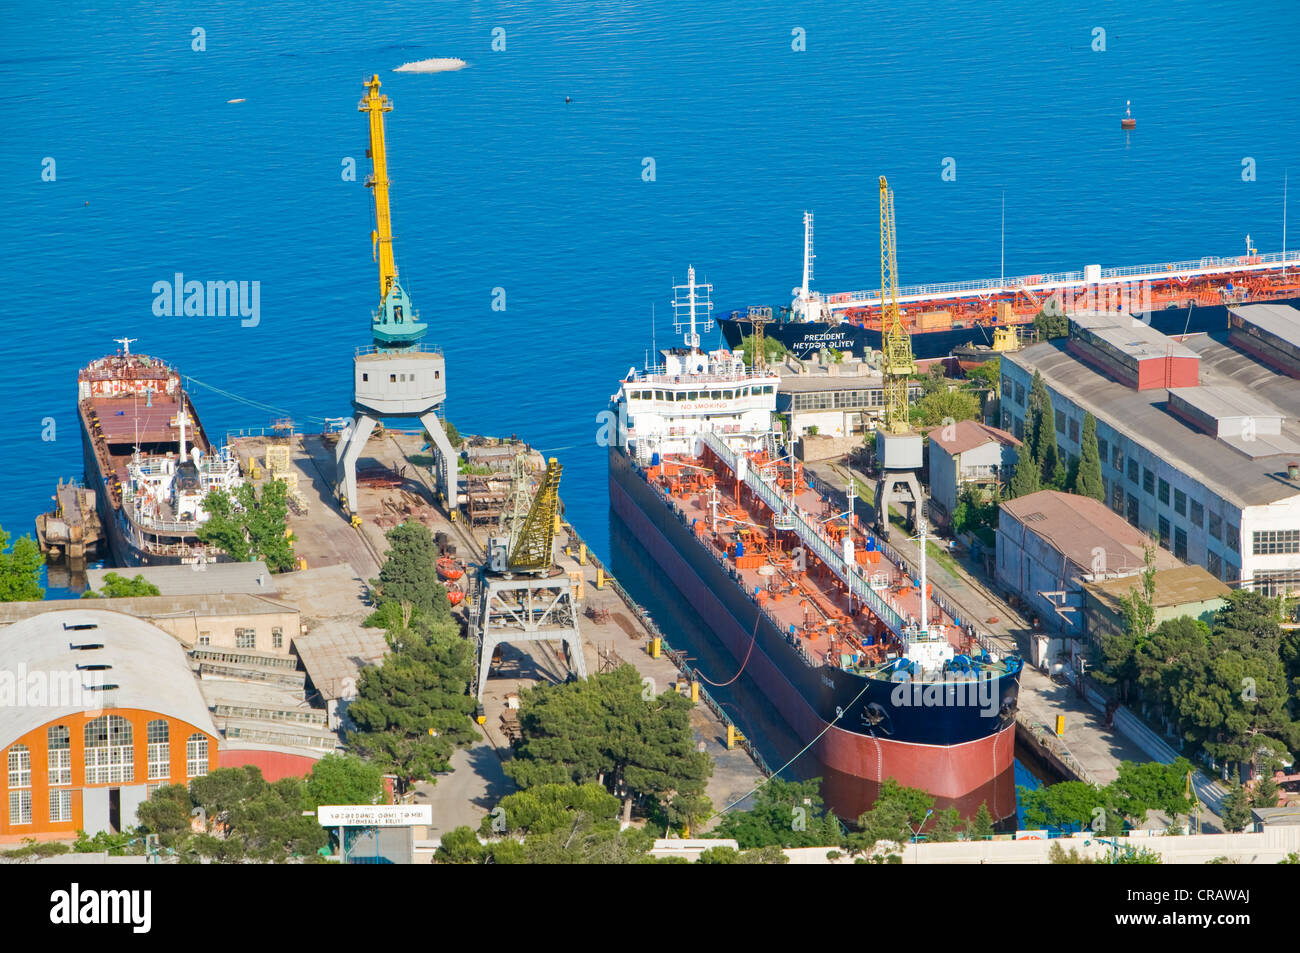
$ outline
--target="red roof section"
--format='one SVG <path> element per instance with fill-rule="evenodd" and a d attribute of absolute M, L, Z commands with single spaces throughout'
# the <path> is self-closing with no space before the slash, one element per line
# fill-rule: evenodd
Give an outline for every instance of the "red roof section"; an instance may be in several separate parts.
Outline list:
<path fill-rule="evenodd" d="M 955 425 L 937 427 L 929 431 L 930 440 L 943 448 L 949 455 L 954 456 L 991 442 L 998 442 L 1004 445 L 1019 448 L 1022 442 L 1009 432 L 971 420 L 957 422 Z"/>

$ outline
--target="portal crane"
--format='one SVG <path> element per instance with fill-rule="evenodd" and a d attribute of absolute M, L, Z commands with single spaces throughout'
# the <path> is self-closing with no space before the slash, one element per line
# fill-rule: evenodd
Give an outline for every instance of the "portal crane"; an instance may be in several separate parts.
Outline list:
<path fill-rule="evenodd" d="M 910 379 L 916 370 L 910 335 L 903 324 L 898 302 L 897 263 L 893 195 L 882 175 L 879 180 L 882 325 L 882 367 L 885 417 L 883 425 L 877 432 L 877 455 L 880 467 L 875 496 L 875 515 L 878 533 L 888 538 L 891 531 L 888 515 L 890 502 L 896 502 L 906 509 L 913 527 L 923 524 L 923 499 L 917 474 L 922 464 L 922 436 L 911 429 L 908 396 Z"/>
<path fill-rule="evenodd" d="M 552 568 L 553 560 L 552 554 L 558 505 L 558 489 L 563 467 L 552 457 L 548 461 L 545 473 L 508 559 L 507 567 L 510 572 L 545 574 Z"/>
<path fill-rule="evenodd" d="M 882 327 L 884 331 L 882 361 L 886 431 L 892 434 L 903 434 L 911 430 L 908 397 L 909 380 L 916 370 L 910 336 L 903 324 L 899 307 L 893 195 L 884 176 L 879 176 Z"/>

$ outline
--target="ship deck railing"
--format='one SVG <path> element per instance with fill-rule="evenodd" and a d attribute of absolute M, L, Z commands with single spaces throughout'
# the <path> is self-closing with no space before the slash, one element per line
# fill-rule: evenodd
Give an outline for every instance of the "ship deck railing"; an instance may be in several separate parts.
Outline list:
<path fill-rule="evenodd" d="M 785 513 L 793 521 L 794 531 L 802 543 L 844 583 L 852 595 L 869 608 L 897 638 L 903 638 L 904 623 L 899 613 L 881 597 L 855 567 L 846 565 L 833 543 L 821 529 L 810 524 L 777 490 L 772 487 L 752 468 L 747 468 L 745 482 L 774 515 Z M 703 433 L 702 440 L 735 474 L 737 456 L 725 442 L 712 433 Z"/>
<path fill-rule="evenodd" d="M 1261 255 L 1210 257 L 1182 261 L 1101 269 L 1098 284 L 1120 281 L 1153 280 L 1194 277 L 1229 271 L 1253 271 L 1272 270 L 1293 264 L 1300 265 L 1300 251 L 1289 251 Z M 1082 271 L 906 286 L 898 289 L 899 302 L 932 298 L 996 294 L 1024 289 L 1045 291 L 1057 288 L 1088 284 Z M 879 289 L 874 288 L 860 291 L 817 295 L 818 300 L 832 307 L 878 307 L 881 302 Z"/>
<path fill-rule="evenodd" d="M 687 373 L 669 373 L 664 365 L 655 365 L 636 371 L 631 379 L 624 382 L 641 385 L 657 383 L 671 384 L 684 383 L 732 383 L 759 380 L 779 381 L 779 376 L 771 371 L 763 370 L 749 370 L 732 372 L 691 374 Z"/>

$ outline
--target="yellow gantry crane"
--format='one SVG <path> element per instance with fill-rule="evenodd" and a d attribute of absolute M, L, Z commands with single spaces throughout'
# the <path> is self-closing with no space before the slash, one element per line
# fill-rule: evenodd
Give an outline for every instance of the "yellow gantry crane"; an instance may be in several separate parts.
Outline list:
<path fill-rule="evenodd" d="M 882 333 L 882 369 L 884 381 L 885 431 L 892 434 L 907 433 L 910 429 L 908 394 L 909 381 L 916 369 L 910 337 L 902 322 L 898 301 L 898 289 L 893 195 L 884 176 L 879 176 Z"/>
<path fill-rule="evenodd" d="M 372 159 L 373 171 L 366 184 L 373 192 L 377 226 L 372 232 L 372 253 L 379 266 L 381 305 L 398 275 L 394 257 L 389 198 L 389 182 L 387 170 L 383 115 L 393 108 L 387 96 L 380 94 L 380 79 L 374 74 L 371 80 L 365 84 L 367 92 L 358 105 L 358 111 L 369 112 L 370 144 L 368 155 Z"/>

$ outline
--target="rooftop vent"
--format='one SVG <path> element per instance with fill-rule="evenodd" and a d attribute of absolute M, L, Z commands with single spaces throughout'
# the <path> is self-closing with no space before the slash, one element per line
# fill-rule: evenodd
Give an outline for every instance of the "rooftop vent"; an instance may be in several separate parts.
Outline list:
<path fill-rule="evenodd" d="M 63 627 L 65 631 L 79 631 L 97 629 L 99 624 L 93 622 L 85 622 L 81 623 L 64 623 Z"/>
<path fill-rule="evenodd" d="M 70 643 L 70 649 L 76 651 L 84 651 L 101 649 L 105 648 L 103 643 L 86 643 L 82 644 Z"/>
<path fill-rule="evenodd" d="M 87 671 L 100 671 L 112 669 L 113 665 L 102 663 L 93 663 L 91 664 L 80 664 L 76 665 L 76 670 Z"/>

